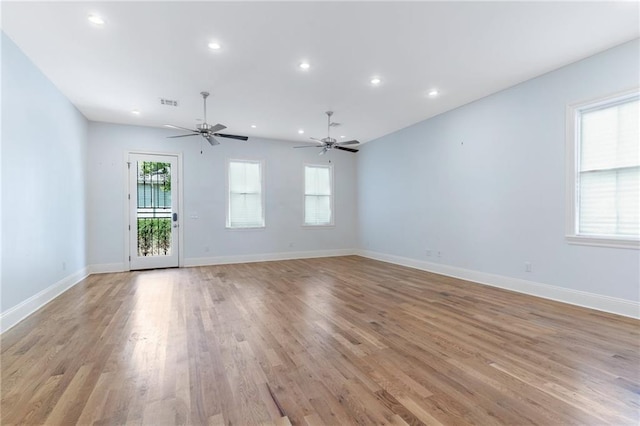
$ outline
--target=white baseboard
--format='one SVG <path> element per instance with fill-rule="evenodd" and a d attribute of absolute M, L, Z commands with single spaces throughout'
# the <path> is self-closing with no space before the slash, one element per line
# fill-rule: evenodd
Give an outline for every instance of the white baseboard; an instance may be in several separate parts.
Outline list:
<path fill-rule="evenodd" d="M 360 256 L 413 268 L 496 287 L 579 306 L 616 314 L 633 318 L 640 319 L 640 303 L 633 301 L 550 285 L 526 280 L 465 269 L 451 266 L 365 250 L 357 250 L 356 254 Z"/>
<path fill-rule="evenodd" d="M 285 260 L 326 257 L 354 255 L 357 251 L 354 249 L 335 249 L 333 250 L 319 250 L 294 252 L 264 253 L 243 255 L 210 257 L 202 258 L 188 258 L 184 259 L 183 267 L 205 266 L 229 264 Z M 90 274 L 114 273 L 118 272 L 129 271 L 128 267 L 123 263 L 111 263 L 109 264 L 93 264 L 88 267 Z"/>
<path fill-rule="evenodd" d="M 88 269 L 90 274 L 114 273 L 119 272 L 127 271 L 128 269 L 124 263 L 113 263 L 109 264 L 95 264 L 89 265 Z"/>
<path fill-rule="evenodd" d="M 13 327 L 18 323 L 84 279 L 89 275 L 89 271 L 86 267 L 64 278 L 4 312 L 0 313 L 0 333 L 3 333 Z"/>
<path fill-rule="evenodd" d="M 336 249 L 334 250 L 320 250 L 292 252 L 270 253 L 230 256 L 223 256 L 203 258 L 186 258 L 184 267 L 202 266 L 219 265 L 225 264 L 246 263 L 273 261 L 301 259 L 325 257 L 344 256 L 357 254 L 355 249 Z"/>

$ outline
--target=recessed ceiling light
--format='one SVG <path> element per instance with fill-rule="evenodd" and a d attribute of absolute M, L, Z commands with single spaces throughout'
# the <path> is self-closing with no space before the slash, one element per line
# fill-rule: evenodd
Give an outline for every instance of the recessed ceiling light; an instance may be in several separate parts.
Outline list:
<path fill-rule="evenodd" d="M 254 123 L 253 125 L 252 123 L 251 128 L 256 128 L 257 127 Z"/>
<path fill-rule="evenodd" d="M 433 89 L 429 91 L 428 96 L 430 97 L 434 97 L 438 96 L 439 92 L 437 89 Z"/>
<path fill-rule="evenodd" d="M 344 138 L 347 136 L 341 135 L 340 138 Z"/>
<path fill-rule="evenodd" d="M 135 115 L 140 115 L 140 111 L 139 110 L 135 110 L 135 109 L 130 112 Z"/>
<path fill-rule="evenodd" d="M 371 82 L 371 84 L 375 85 L 379 85 L 381 83 L 381 79 L 377 77 L 373 77 L 375 78 L 372 78 L 370 82 Z"/>
<path fill-rule="evenodd" d="M 208 45 L 209 48 L 213 50 L 217 50 L 221 48 L 221 45 L 217 42 L 210 42 Z"/>
<path fill-rule="evenodd" d="M 90 14 L 88 17 L 88 20 L 92 23 L 98 25 L 104 25 L 105 22 L 103 18 L 102 18 L 98 15 L 94 14 Z"/>
<path fill-rule="evenodd" d="M 310 68 L 310 64 L 306 61 L 301 63 L 300 62 L 299 67 L 304 70 L 308 70 Z"/>
<path fill-rule="evenodd" d="M 304 130 L 303 129 L 299 129 L 301 130 L 298 130 L 298 134 L 304 134 Z"/>

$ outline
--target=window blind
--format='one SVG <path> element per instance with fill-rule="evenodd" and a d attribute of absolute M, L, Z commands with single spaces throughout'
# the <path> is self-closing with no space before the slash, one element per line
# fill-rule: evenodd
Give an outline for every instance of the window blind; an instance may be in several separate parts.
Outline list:
<path fill-rule="evenodd" d="M 601 235 L 627 237 L 640 237 L 640 137 L 638 119 L 638 96 L 590 109 L 585 109 L 579 112 L 578 204 L 578 234 Z"/>
<path fill-rule="evenodd" d="M 228 180 L 229 190 L 229 201 L 228 226 L 233 228 L 264 227 L 262 187 L 262 180 L 261 163 L 248 161 L 229 161 L 229 176 Z"/>
<path fill-rule="evenodd" d="M 332 225 L 332 204 L 331 181 L 331 170 L 329 166 L 305 166 L 305 225 Z"/>

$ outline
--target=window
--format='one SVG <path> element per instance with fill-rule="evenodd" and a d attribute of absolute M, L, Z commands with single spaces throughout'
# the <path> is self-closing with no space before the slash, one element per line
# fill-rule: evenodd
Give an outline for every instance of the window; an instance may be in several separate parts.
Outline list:
<path fill-rule="evenodd" d="M 304 169 L 305 173 L 305 177 L 304 182 L 305 186 L 304 199 L 304 225 L 317 226 L 323 226 L 333 225 L 333 217 L 332 210 L 333 206 L 332 187 L 332 167 L 321 165 L 305 165 Z"/>
<path fill-rule="evenodd" d="M 567 152 L 568 170 L 567 179 L 568 211 L 567 222 L 569 242 L 583 244 L 633 248 L 640 248 L 640 165 L 639 96 L 638 89 L 597 101 L 570 106 L 568 110 L 568 123 Z"/>
<path fill-rule="evenodd" d="M 228 166 L 228 204 L 227 227 L 232 228 L 256 228 L 265 226 L 263 202 L 263 192 L 262 163 L 258 161 L 230 160 Z"/>

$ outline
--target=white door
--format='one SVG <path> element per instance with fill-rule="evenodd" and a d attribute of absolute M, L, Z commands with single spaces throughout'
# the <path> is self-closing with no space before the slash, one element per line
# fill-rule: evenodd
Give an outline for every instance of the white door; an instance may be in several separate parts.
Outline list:
<path fill-rule="evenodd" d="M 179 259 L 178 182 L 178 157 L 169 155 L 143 154 L 129 154 L 129 216 L 130 270 L 179 267 Z"/>

